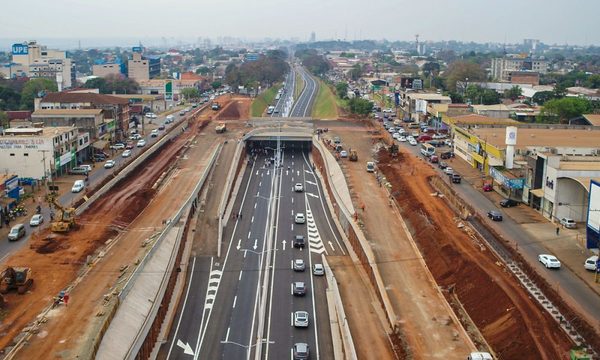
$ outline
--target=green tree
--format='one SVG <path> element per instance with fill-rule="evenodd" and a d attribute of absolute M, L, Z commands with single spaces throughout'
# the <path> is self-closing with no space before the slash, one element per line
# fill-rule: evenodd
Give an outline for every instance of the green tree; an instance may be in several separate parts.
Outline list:
<path fill-rule="evenodd" d="M 57 85 L 53 80 L 46 79 L 42 78 L 35 78 L 37 79 L 32 79 L 26 82 L 23 88 L 21 95 L 21 108 L 23 109 L 34 110 L 34 100 L 37 96 L 42 94 L 44 92 L 54 92 L 58 90 Z"/>
<path fill-rule="evenodd" d="M 194 87 L 189 87 L 191 88 L 185 88 L 181 90 L 181 93 L 187 101 L 188 100 L 198 98 L 200 97 L 200 93 L 198 89 Z"/>
<path fill-rule="evenodd" d="M 521 96 L 522 96 L 522 89 L 518 86 L 513 86 L 512 88 L 504 91 L 504 98 L 507 98 L 513 100 L 513 101 L 517 99 Z"/>
<path fill-rule="evenodd" d="M 3 111 L 0 110 L 0 127 L 7 128 L 9 127 L 8 118 L 7 114 Z"/>
<path fill-rule="evenodd" d="M 561 123 L 567 123 L 571 119 L 579 116 L 583 114 L 591 112 L 592 108 L 591 103 L 587 100 L 583 98 L 570 97 L 566 97 L 561 99 L 553 99 L 546 102 L 543 107 L 538 117 L 538 121 L 551 123 L 557 120 Z"/>
<path fill-rule="evenodd" d="M 199 67 L 196 71 L 196 74 L 203 75 L 207 75 L 212 71 L 209 67 L 205 66 L 201 66 L 203 67 Z"/>
<path fill-rule="evenodd" d="M 216 90 L 222 86 L 222 83 L 219 81 L 215 81 L 211 83 L 211 87 L 215 90 Z"/>
<path fill-rule="evenodd" d="M 500 96 L 495 90 L 489 89 L 485 89 L 477 85 L 469 85 L 465 91 L 464 97 L 469 100 L 473 104 L 482 104 L 486 105 L 499 104 L 500 102 Z"/>
<path fill-rule="evenodd" d="M 589 76 L 585 83 L 585 86 L 591 88 L 596 89 L 600 88 L 600 74 L 594 74 L 590 76 Z"/>
<path fill-rule="evenodd" d="M 19 108 L 21 97 L 19 93 L 13 89 L 9 87 L 5 87 L 0 85 L 0 110 L 16 110 Z"/>
<path fill-rule="evenodd" d="M 467 61 L 455 61 L 449 65 L 448 69 L 444 73 L 447 88 L 451 91 L 457 91 L 457 81 L 464 82 L 485 81 L 487 77 L 486 73 L 482 66 L 476 63 Z"/>
<path fill-rule="evenodd" d="M 545 103 L 546 102 L 555 98 L 555 93 L 552 91 L 542 91 L 540 92 L 536 92 L 532 98 L 532 101 L 538 105 L 544 105 Z"/>
<path fill-rule="evenodd" d="M 340 99 L 345 99 L 349 96 L 347 96 L 348 88 L 349 88 L 348 83 L 344 82 L 340 82 L 335 85 L 336 93 Z"/>
<path fill-rule="evenodd" d="M 373 103 L 365 99 L 355 97 L 355 98 L 350 99 L 348 103 L 349 109 L 351 113 L 365 116 L 369 114 L 372 110 L 373 106 Z"/>
<path fill-rule="evenodd" d="M 86 81 L 86 82 L 83 86 L 86 88 L 95 89 L 99 89 L 100 93 L 104 94 L 108 93 L 108 88 L 107 84 L 106 79 L 105 79 L 101 77 L 96 77 L 98 78 L 93 78 Z"/>

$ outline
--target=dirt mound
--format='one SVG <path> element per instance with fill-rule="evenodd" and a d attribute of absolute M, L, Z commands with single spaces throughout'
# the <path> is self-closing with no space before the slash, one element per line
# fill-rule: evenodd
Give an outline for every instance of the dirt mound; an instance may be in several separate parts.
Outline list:
<path fill-rule="evenodd" d="M 250 107 L 251 102 L 249 98 L 240 97 L 236 97 L 231 99 L 227 104 L 223 105 L 223 107 L 217 114 L 215 118 L 217 120 L 245 120 L 249 119 Z"/>
<path fill-rule="evenodd" d="M 31 246 L 37 253 L 42 254 L 48 254 L 53 253 L 57 251 L 67 249 L 69 248 L 68 244 L 62 241 L 62 239 L 55 237 L 46 237 L 45 239 L 37 241 Z"/>
<path fill-rule="evenodd" d="M 452 304 L 458 300 L 500 359 L 564 359 L 573 344 L 550 316 L 533 301 L 515 279 L 500 266 L 495 265 L 496 259 L 489 251 L 483 250 L 462 230 L 457 227 L 454 213 L 443 199 L 430 196 L 433 191 L 427 179 L 431 176 L 437 176 L 433 170 L 419 158 L 401 152 L 397 159 L 392 159 L 385 150 L 379 152 L 379 168 L 391 183 L 394 196 L 400 205 L 401 211 L 437 283 L 445 289 L 444 294 Z M 455 311 L 464 319 L 461 308 Z"/>

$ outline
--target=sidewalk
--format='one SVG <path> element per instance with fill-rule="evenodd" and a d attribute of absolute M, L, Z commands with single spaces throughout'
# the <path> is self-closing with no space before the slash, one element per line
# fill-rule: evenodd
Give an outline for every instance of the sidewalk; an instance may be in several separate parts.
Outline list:
<path fill-rule="evenodd" d="M 585 259 L 595 254 L 585 247 L 585 225 L 579 224 L 578 229 L 566 229 L 560 226 L 559 235 L 556 234 L 557 223 L 551 222 L 525 203 L 515 207 L 502 209 L 504 213 L 521 226 L 533 241 L 539 243 L 552 254 L 558 257 L 562 265 L 568 268 L 600 296 L 600 283 L 594 283 L 594 272 L 585 270 L 583 266 Z M 496 204 L 504 197 L 496 192 L 482 192 L 483 180 L 482 174 L 460 158 L 455 158 L 449 163 L 464 179 L 468 183 Z"/>

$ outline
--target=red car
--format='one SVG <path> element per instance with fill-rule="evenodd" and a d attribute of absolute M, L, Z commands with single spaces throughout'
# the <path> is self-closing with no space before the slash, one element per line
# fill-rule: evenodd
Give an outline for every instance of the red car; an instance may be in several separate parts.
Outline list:
<path fill-rule="evenodd" d="M 434 155 L 432 155 L 429 157 L 429 161 L 432 163 L 438 163 L 439 161 L 439 160 L 438 156 Z"/>
<path fill-rule="evenodd" d="M 126 146 L 125 148 L 128 149 L 133 149 L 135 146 L 133 141 L 127 141 Z"/>
<path fill-rule="evenodd" d="M 492 184 L 488 183 L 487 183 L 483 185 L 483 190 L 484 192 L 488 192 L 493 191 L 493 187 Z"/>

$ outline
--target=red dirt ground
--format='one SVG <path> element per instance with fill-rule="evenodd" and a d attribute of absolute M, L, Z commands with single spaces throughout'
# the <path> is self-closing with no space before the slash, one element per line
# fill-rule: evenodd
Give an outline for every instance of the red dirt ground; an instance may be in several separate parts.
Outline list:
<path fill-rule="evenodd" d="M 215 120 L 248 120 L 250 112 L 250 107 L 252 100 L 248 97 L 238 96 L 230 97 L 224 96 L 219 99 L 219 102 L 222 106 L 221 110 L 218 111 L 214 117 Z"/>
<path fill-rule="evenodd" d="M 490 251 L 481 250 L 464 231 L 458 228 L 454 220 L 456 216 L 444 200 L 430 195 L 433 191 L 427 178 L 438 175 L 419 158 L 401 152 L 397 159 L 391 159 L 385 150 L 379 153 L 379 168 L 392 184 L 395 198 L 400 205 L 402 214 L 410 228 L 427 263 L 438 284 L 446 289 L 452 289 L 468 314 L 500 359 L 568 359 L 568 350 L 574 345 L 550 316 L 530 298 L 528 294 L 510 274 L 501 266 L 494 265 L 497 260 Z M 446 295 L 452 304 L 452 295 L 445 291 Z"/>
<path fill-rule="evenodd" d="M 188 131 L 167 144 L 137 169 L 134 174 L 120 182 L 105 196 L 96 201 L 78 220 L 78 229 L 67 234 L 57 236 L 46 229 L 30 239 L 30 248 L 25 248 L 12 255 L 6 262 L 13 266 L 30 266 L 33 272 L 34 284 L 30 292 L 24 295 L 9 294 L 5 296 L 8 303 L 6 314 L 0 325 L 0 349 L 10 345 L 14 337 L 44 309 L 60 291 L 68 286 L 75 278 L 88 256 L 92 254 L 109 239 L 116 235 L 117 228 L 126 226 L 142 211 L 152 198 L 154 192 L 151 187 L 170 164 L 173 157 L 182 149 L 183 145 L 195 132 Z"/>

